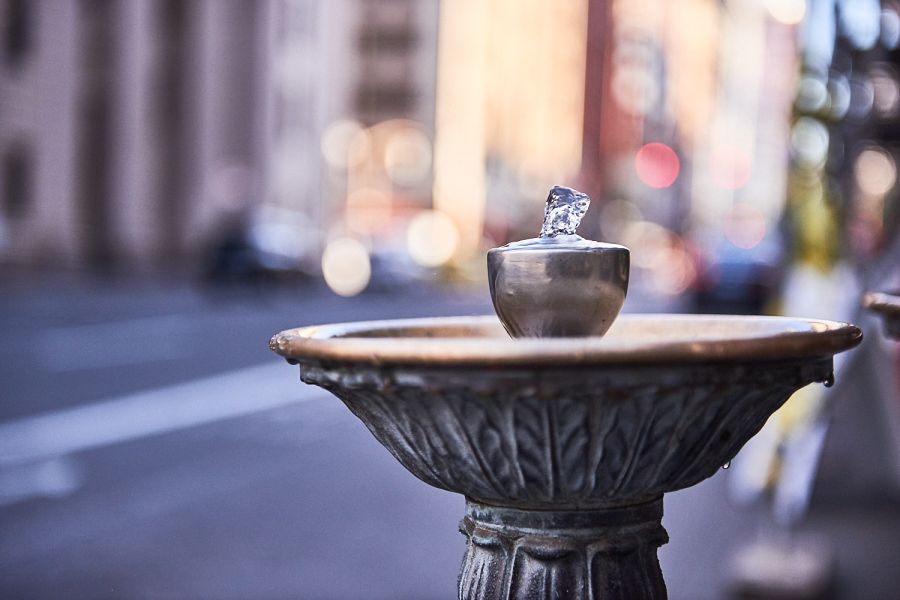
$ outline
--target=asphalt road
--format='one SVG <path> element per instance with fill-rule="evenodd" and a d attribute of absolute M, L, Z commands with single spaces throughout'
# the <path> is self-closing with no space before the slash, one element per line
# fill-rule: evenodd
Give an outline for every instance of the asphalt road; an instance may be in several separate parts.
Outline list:
<path fill-rule="evenodd" d="M 264 292 L 202 290 L 182 282 L 108 282 L 52 278 L 8 284 L 0 299 L 0 598 L 386 598 L 453 598 L 465 541 L 456 529 L 463 510 L 463 498 L 426 486 L 407 473 L 335 398 L 300 383 L 295 370 L 266 350 L 267 337 L 280 329 L 311 323 L 414 316 L 490 313 L 487 293 L 457 293 L 439 289 L 369 294 L 343 300 L 317 286 Z M 724 473 L 692 489 L 667 496 L 665 523 L 672 541 L 659 552 L 672 599 L 722 598 L 728 585 L 727 556 L 758 532 L 758 514 L 729 504 Z M 886 550 L 899 546 L 888 517 L 870 517 L 870 536 Z M 847 541 L 861 530 L 838 518 L 827 531 L 843 531 Z M 875 598 L 896 581 L 885 575 L 865 597 Z M 631 302 L 632 310 L 652 308 L 652 303 Z"/>

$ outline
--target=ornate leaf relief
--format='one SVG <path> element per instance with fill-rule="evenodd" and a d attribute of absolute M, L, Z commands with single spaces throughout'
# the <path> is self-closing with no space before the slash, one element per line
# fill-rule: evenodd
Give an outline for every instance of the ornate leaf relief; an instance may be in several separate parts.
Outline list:
<path fill-rule="evenodd" d="M 693 368 L 667 367 L 508 370 L 356 367 L 352 370 L 311 365 L 301 365 L 301 378 L 335 393 L 404 466 L 424 482 L 468 496 L 467 515 L 460 527 L 469 540 L 459 579 L 460 600 L 537 600 L 563 597 L 590 600 L 653 600 L 667 597 L 655 550 L 668 539 L 660 523 L 663 493 L 695 484 L 709 476 L 734 455 L 793 391 L 810 382 L 825 380 L 831 371 L 830 358 L 805 362 L 742 365 L 712 364 Z"/>
<path fill-rule="evenodd" d="M 490 503 L 539 507 L 593 506 L 648 497 L 689 486 L 717 472 L 764 423 L 769 414 L 796 389 L 809 382 L 824 379 L 831 370 L 830 360 L 809 363 L 702 366 L 692 369 L 658 367 L 653 373 L 644 368 L 640 377 L 628 369 L 542 370 L 517 372 L 473 370 L 438 371 L 371 368 L 363 373 L 303 365 L 302 378 L 334 392 L 406 468 L 428 483 Z"/>
<path fill-rule="evenodd" d="M 556 438 L 561 487 L 566 487 L 573 490 L 583 491 L 588 477 L 588 472 L 584 465 L 589 464 L 591 435 L 591 422 L 590 413 L 591 403 L 579 401 L 569 393 L 561 396 L 555 404 L 557 429 L 558 434 Z"/>
<path fill-rule="evenodd" d="M 518 465 L 523 481 L 522 491 L 526 499 L 543 498 L 550 489 L 548 471 L 550 465 L 548 447 L 548 426 L 546 422 L 546 413 L 535 395 L 522 395 L 512 408 L 513 412 L 513 437 L 517 450 Z"/>
<path fill-rule="evenodd" d="M 493 455 L 496 461 L 502 462 L 503 466 L 498 472 L 498 477 L 507 482 L 514 493 L 525 489 L 526 485 L 521 471 L 518 465 L 518 449 L 516 445 L 515 432 L 513 425 L 513 408 L 512 404 L 486 403 L 478 403 L 478 407 L 485 412 L 485 430 L 493 432 L 496 436 L 497 447 Z"/>

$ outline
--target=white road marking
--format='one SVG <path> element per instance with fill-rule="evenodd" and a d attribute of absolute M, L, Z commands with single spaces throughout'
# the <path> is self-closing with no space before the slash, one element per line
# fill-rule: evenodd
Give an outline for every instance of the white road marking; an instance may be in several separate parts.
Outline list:
<path fill-rule="evenodd" d="M 322 390 L 304 385 L 299 381 L 298 370 L 282 362 L 274 362 L 180 384 L 141 392 L 77 407 L 0 423 L 0 468 L 62 456 L 86 450 L 250 414 L 308 400 L 326 394 Z"/>

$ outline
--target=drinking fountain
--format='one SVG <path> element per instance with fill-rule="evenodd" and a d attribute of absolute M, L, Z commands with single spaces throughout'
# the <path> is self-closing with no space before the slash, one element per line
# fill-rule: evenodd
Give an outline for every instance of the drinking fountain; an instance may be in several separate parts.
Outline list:
<path fill-rule="evenodd" d="M 882 321 L 885 335 L 890 338 L 896 340 L 900 339 L 900 294 L 896 292 L 870 292 L 864 295 L 863 300 L 863 307 L 876 314 Z"/>
<path fill-rule="evenodd" d="M 498 316 L 394 320 L 314 326 L 282 331 L 269 341 L 272 350 L 300 367 L 301 381 L 322 387 L 338 397 L 404 467 L 427 484 L 464 495 L 467 503 L 459 529 L 468 539 L 457 586 L 459 599 L 659 599 L 667 596 L 656 550 L 669 539 L 662 525 L 664 494 L 698 484 L 727 463 L 794 391 L 813 382 L 833 382 L 832 356 L 859 344 L 862 332 L 853 325 L 823 320 L 760 316 L 626 315 L 616 318 L 627 291 L 629 252 L 624 247 L 587 241 L 574 233 L 590 199 L 572 189 L 556 187 L 550 192 L 541 237 L 489 251 L 488 265 L 492 297 Z"/>

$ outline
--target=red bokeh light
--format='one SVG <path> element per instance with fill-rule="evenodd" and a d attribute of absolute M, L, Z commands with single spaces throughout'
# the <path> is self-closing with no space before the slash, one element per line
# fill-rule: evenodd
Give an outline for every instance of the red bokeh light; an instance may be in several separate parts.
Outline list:
<path fill-rule="evenodd" d="M 672 148 L 662 143 L 648 143 L 639 150 L 635 157 L 635 170 L 641 181 L 650 187 L 658 189 L 670 187 L 676 180 L 680 172 L 680 162 L 678 156 Z"/>

